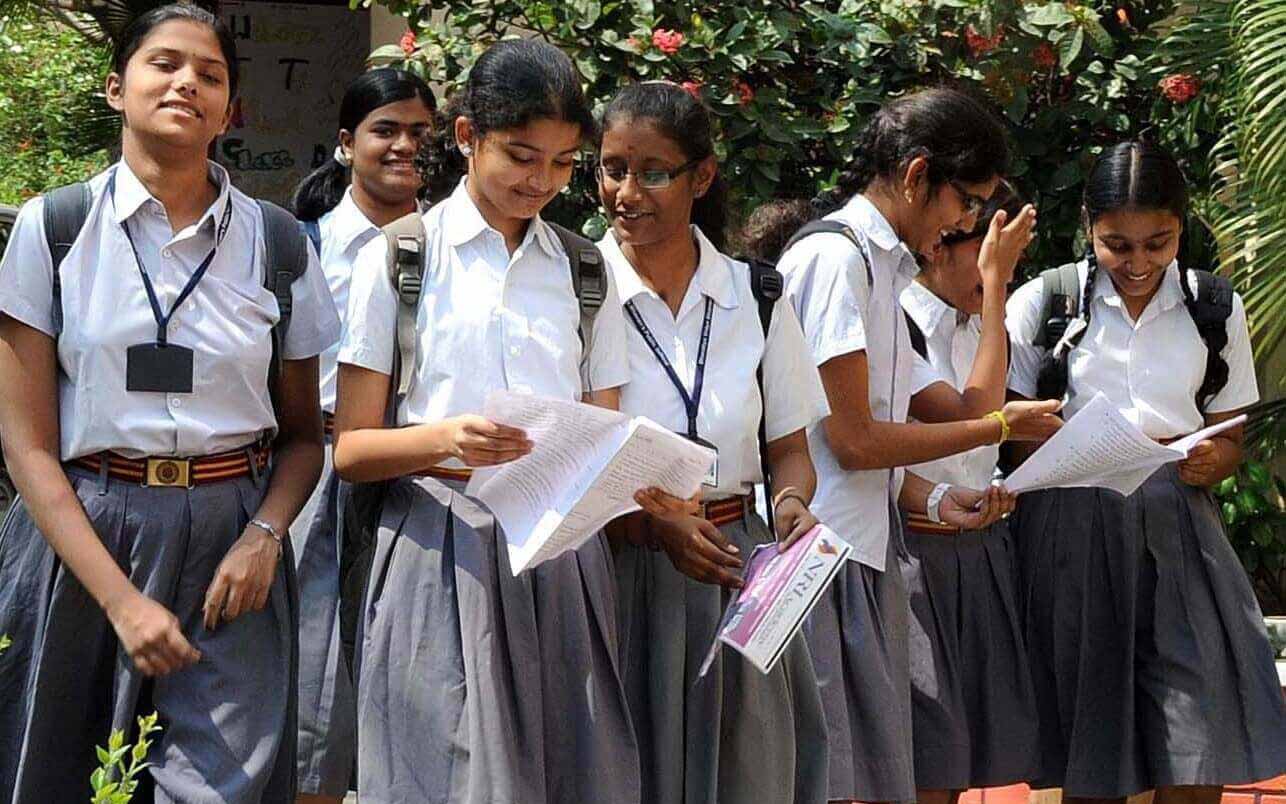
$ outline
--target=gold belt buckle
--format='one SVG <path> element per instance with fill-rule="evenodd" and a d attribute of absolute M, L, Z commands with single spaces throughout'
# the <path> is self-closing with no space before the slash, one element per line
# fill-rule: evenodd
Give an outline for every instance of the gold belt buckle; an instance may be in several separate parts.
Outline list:
<path fill-rule="evenodd" d="M 146 463 L 144 486 L 151 486 L 192 488 L 191 460 L 174 458 L 147 458 Z"/>

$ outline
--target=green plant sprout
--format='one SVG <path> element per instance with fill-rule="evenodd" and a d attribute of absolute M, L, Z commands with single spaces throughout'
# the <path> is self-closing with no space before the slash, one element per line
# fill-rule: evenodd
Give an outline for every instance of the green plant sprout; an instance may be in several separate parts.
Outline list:
<path fill-rule="evenodd" d="M 115 730 L 110 734 L 108 748 L 96 747 L 97 755 L 100 765 L 93 773 L 90 780 L 93 791 L 92 804 L 129 804 L 138 785 L 138 778 L 150 765 L 144 761 L 151 744 L 150 735 L 160 730 L 157 712 L 138 718 L 139 736 L 137 742 L 132 745 L 126 744 L 123 730 Z"/>

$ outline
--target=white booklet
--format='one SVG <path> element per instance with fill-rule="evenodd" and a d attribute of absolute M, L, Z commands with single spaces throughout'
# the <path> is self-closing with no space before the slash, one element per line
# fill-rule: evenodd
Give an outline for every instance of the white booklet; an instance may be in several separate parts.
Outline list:
<path fill-rule="evenodd" d="M 657 487 L 684 499 L 695 494 L 716 458 L 713 451 L 680 436 L 643 417 L 631 417 L 595 406 L 506 391 L 494 391 L 487 397 L 483 414 L 490 420 L 524 430 L 534 446 L 528 455 L 506 464 L 474 470 L 465 492 L 483 502 L 498 520 L 507 537 L 511 570 L 515 574 L 577 547 L 613 519 L 640 508 L 632 496 L 641 488 Z"/>
<path fill-rule="evenodd" d="M 744 585 L 731 599 L 719 626 L 716 639 L 701 667 L 699 674 L 704 677 L 723 643 L 742 653 L 757 669 L 766 674 L 771 671 L 853 549 L 826 526 L 819 524 L 781 553 L 776 543 L 758 545 L 751 554 L 743 574 Z"/>
<path fill-rule="evenodd" d="M 1244 414 L 1164 445 L 1147 436 L 1125 417 L 1101 392 L 1065 423 L 1057 432 L 1004 480 L 1004 486 L 1013 493 L 1064 487 L 1104 487 L 1128 496 L 1161 466 L 1185 459 L 1196 444 L 1216 434 L 1245 422 Z"/>

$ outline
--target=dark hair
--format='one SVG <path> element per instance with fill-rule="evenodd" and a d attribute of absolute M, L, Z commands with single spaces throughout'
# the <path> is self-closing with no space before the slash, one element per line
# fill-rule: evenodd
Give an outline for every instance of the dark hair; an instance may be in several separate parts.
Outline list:
<path fill-rule="evenodd" d="M 1115 145 L 1103 152 L 1088 175 L 1083 192 L 1083 210 L 1086 223 L 1092 225 L 1101 215 L 1122 209 L 1169 211 L 1182 222 L 1186 218 L 1188 202 L 1187 183 L 1180 167 L 1171 155 L 1158 145 L 1141 141 L 1127 141 Z"/>
<path fill-rule="evenodd" d="M 479 56 L 471 68 L 465 84 L 449 99 L 435 134 L 421 151 L 418 163 L 432 200 L 449 194 L 466 170 L 466 163 L 455 142 L 455 121 L 461 117 L 469 118 L 475 135 L 482 137 L 491 132 L 519 128 L 539 119 L 555 119 L 579 126 L 583 137 L 591 137 L 594 131 L 594 120 L 574 65 L 564 52 L 541 40 L 513 39 L 495 43 Z"/>
<path fill-rule="evenodd" d="M 1002 179 L 978 216 L 975 226 L 968 232 L 956 231 L 945 234 L 942 238 L 942 245 L 949 246 L 985 237 L 996 214 L 1003 210 L 1010 221 L 1025 207 L 1025 201 L 1009 181 Z"/>
<path fill-rule="evenodd" d="M 750 215 L 741 231 L 741 238 L 747 257 L 771 263 L 777 262 L 790 239 L 802 225 L 813 219 L 815 213 L 812 203 L 806 199 L 778 199 L 758 207 Z"/>
<path fill-rule="evenodd" d="M 679 85 L 664 81 L 651 81 L 626 85 L 608 104 L 602 115 L 601 129 L 605 131 L 617 123 L 647 120 L 657 127 L 664 136 L 679 147 L 689 160 L 703 160 L 714 155 L 714 122 L 707 108 Z M 703 196 L 694 202 L 691 219 L 718 250 L 723 250 L 726 242 L 727 214 L 727 186 L 720 174 L 716 174 L 714 181 Z"/>
<path fill-rule="evenodd" d="M 339 128 L 355 134 L 362 121 L 379 108 L 402 101 L 419 98 L 430 112 L 436 111 L 436 101 L 430 88 L 421 78 L 407 71 L 389 68 L 380 68 L 363 73 L 348 85 L 340 105 Z M 317 220 L 340 202 L 351 179 L 351 169 L 328 157 L 325 162 L 303 179 L 297 187 L 292 198 L 292 208 L 297 218 L 307 221 Z"/>
<path fill-rule="evenodd" d="M 981 182 L 1006 172 L 1010 156 L 1005 130 L 999 119 L 980 102 L 964 92 L 948 88 L 934 88 L 920 91 L 886 103 L 871 117 L 859 137 L 853 157 L 838 178 L 836 189 L 819 200 L 823 207 L 833 210 L 853 196 L 865 190 L 876 178 L 892 178 L 910 160 L 921 156 L 928 161 L 928 180 L 933 187 L 949 180 Z"/>
<path fill-rule="evenodd" d="M 174 3 L 154 8 L 140 15 L 125 27 L 115 46 L 112 59 L 113 71 L 123 77 L 128 62 L 141 46 L 144 40 L 159 26 L 170 21 L 190 21 L 210 28 L 217 37 L 222 54 L 227 64 L 230 100 L 236 97 L 239 86 L 239 69 L 235 41 L 231 32 L 223 22 L 208 10 L 189 3 Z"/>

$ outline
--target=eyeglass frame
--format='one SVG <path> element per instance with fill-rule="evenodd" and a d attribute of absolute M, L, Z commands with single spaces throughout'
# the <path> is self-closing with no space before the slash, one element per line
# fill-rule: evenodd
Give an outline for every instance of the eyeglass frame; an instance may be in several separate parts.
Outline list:
<path fill-rule="evenodd" d="M 641 189 L 656 190 L 668 188 L 678 176 L 694 168 L 709 157 L 707 156 L 693 159 L 673 169 L 654 168 L 637 172 L 626 169 L 619 178 L 611 177 L 606 171 L 605 167 L 601 162 L 595 166 L 596 179 L 605 184 L 609 178 L 616 186 L 620 187 L 629 176 L 634 176 L 637 184 Z M 664 184 L 650 185 L 644 182 L 641 175 L 645 173 L 665 174 L 666 179 Z"/>
<path fill-rule="evenodd" d="M 959 182 L 954 179 L 948 179 L 947 182 L 958 195 L 967 213 L 975 217 L 981 216 L 985 210 L 988 200 L 968 191 Z"/>

